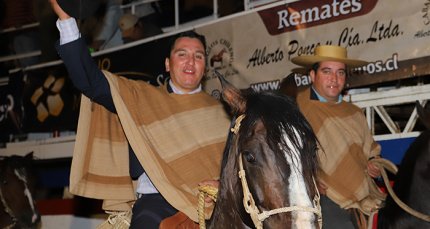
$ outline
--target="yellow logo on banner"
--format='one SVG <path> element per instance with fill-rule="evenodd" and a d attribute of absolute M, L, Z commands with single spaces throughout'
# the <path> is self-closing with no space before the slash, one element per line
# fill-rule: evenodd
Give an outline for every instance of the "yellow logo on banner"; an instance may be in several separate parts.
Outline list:
<path fill-rule="evenodd" d="M 60 92 L 64 85 L 65 78 L 63 77 L 57 79 L 54 75 L 49 75 L 42 86 L 36 89 L 31 97 L 31 102 L 36 106 L 37 114 L 37 118 L 40 122 L 44 122 L 50 115 L 55 116 L 59 115 L 63 109 L 64 103 L 60 95 Z"/>

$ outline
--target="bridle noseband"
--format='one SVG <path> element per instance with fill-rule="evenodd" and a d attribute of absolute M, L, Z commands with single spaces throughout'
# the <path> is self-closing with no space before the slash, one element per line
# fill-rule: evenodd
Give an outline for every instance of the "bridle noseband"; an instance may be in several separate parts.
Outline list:
<path fill-rule="evenodd" d="M 244 196 L 243 200 L 243 204 L 246 211 L 250 215 L 252 220 L 254 224 L 257 229 L 262 229 L 263 227 L 262 223 L 266 219 L 272 215 L 288 212 L 297 211 L 301 211 L 312 212 L 318 216 L 319 227 L 322 228 L 322 217 L 320 203 L 320 196 L 314 178 L 313 179 L 314 184 L 316 189 L 316 195 L 314 196 L 313 203 L 314 207 L 302 206 L 292 206 L 279 208 L 267 211 L 260 211 L 255 204 L 255 202 L 251 192 L 250 192 L 248 184 L 246 178 L 246 174 L 243 165 L 242 153 L 240 153 L 238 162 L 239 166 L 239 170 L 238 174 L 241 181 Z M 241 122 L 246 116 L 243 114 L 236 118 L 235 125 L 231 130 L 237 137 L 238 132 L 240 128 Z"/>

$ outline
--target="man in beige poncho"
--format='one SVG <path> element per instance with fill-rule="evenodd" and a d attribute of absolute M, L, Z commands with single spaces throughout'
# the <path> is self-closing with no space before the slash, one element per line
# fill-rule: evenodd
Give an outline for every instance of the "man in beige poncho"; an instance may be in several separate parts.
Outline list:
<path fill-rule="evenodd" d="M 132 206 L 133 210 L 130 228 L 157 228 L 162 219 L 175 214 L 177 210 L 183 212 L 193 220 L 197 222 L 197 186 L 203 181 L 213 181 L 219 178 L 222 152 L 228 132 L 229 120 L 221 104 L 216 100 L 202 91 L 200 82 L 205 71 L 206 59 L 204 37 L 192 31 L 181 33 L 172 40 L 169 57 L 165 60 L 166 71 L 170 73 L 170 80 L 167 84 L 157 88 L 145 82 L 132 80 L 99 70 L 89 54 L 86 46 L 80 35 L 75 19 L 66 13 L 55 0 L 50 0 L 53 8 L 59 18 L 57 25 L 60 31 L 60 41 L 57 49 L 67 68 L 70 77 L 74 84 L 83 94 L 77 136 L 73 158 L 70 182 L 70 190 L 73 194 L 104 200 L 103 209 L 114 211 L 128 211 Z M 132 181 L 131 177 L 137 177 L 137 181 Z M 129 153 L 129 144 L 133 152 Z"/>
<path fill-rule="evenodd" d="M 310 69 L 309 74 L 312 81 L 312 86 L 298 93 L 297 100 L 300 109 L 311 125 L 321 145 L 319 156 L 321 168 L 319 172 L 319 190 L 322 195 L 321 202 L 323 221 L 323 228 L 336 229 L 345 229 L 366 226 L 356 220 L 356 215 L 347 209 L 356 209 L 365 214 L 369 214 L 370 208 L 376 208 L 380 202 L 371 194 L 368 181 L 367 175 L 373 178 L 378 177 L 380 173 L 376 166 L 367 160 L 380 155 L 380 147 L 374 140 L 368 128 L 366 119 L 361 109 L 350 103 L 343 101 L 341 94 L 344 88 L 347 75 L 347 67 L 352 68 L 365 65 L 366 61 L 348 59 L 346 49 L 338 46 L 317 46 L 314 55 L 294 57 L 291 61 L 296 64 Z M 365 218 L 363 214 L 358 214 L 357 218 Z"/>

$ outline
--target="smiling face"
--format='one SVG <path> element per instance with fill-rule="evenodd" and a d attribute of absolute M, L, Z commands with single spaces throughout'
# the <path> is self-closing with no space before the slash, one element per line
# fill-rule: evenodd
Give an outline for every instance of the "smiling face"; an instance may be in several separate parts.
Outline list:
<path fill-rule="evenodd" d="M 346 79 L 346 67 L 344 63 L 332 61 L 323 61 L 319 63 L 319 67 L 316 71 L 311 69 L 310 75 L 312 82 L 313 87 L 318 93 L 320 95 L 330 102 L 337 102 L 340 94 L 344 88 Z"/>
<path fill-rule="evenodd" d="M 181 37 L 176 40 L 174 45 L 170 53 L 170 57 L 165 59 L 165 63 L 166 71 L 170 73 L 171 79 L 173 84 L 180 90 L 185 93 L 190 92 L 194 90 L 199 86 L 205 70 L 205 65 L 206 61 L 205 50 L 203 45 L 201 41 L 196 38 L 185 37 Z"/>

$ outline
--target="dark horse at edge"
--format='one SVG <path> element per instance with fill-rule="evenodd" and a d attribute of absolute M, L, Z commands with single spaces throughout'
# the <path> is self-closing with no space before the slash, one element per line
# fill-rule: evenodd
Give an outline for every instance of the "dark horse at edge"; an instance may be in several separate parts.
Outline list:
<path fill-rule="evenodd" d="M 234 87 L 220 76 L 223 86 L 222 95 L 224 100 L 230 107 L 234 116 L 237 117 L 234 132 L 229 134 L 223 158 L 218 196 L 213 213 L 206 228 L 236 228 L 317 228 L 320 217 L 319 195 L 315 185 L 316 173 L 318 168 L 317 149 L 317 140 L 310 126 L 300 112 L 294 100 L 284 95 L 271 92 L 249 93 L 244 93 Z M 255 209 L 260 215 L 248 213 L 245 207 L 250 202 L 255 202 Z M 247 182 L 244 186 L 238 175 L 241 162 Z M 244 202 L 244 188 L 248 189 L 253 199 Z M 272 212 L 284 208 L 290 209 L 277 213 Z M 263 212 L 268 213 L 264 218 Z"/>
<path fill-rule="evenodd" d="M 426 128 L 415 140 L 408 149 L 403 158 L 394 181 L 393 191 L 404 203 L 413 209 L 423 214 L 430 215 L 430 128 L 430 113 L 427 111 L 417 102 L 416 106 L 420 119 Z M 400 208 L 390 195 L 388 195 L 385 202 L 385 206 L 378 211 L 378 229 L 396 229 L 415 228 L 419 229 L 430 228 L 430 222 L 427 222 L 412 215 Z"/>
<path fill-rule="evenodd" d="M 33 170 L 33 154 L 31 153 L 24 156 L 20 156 L 14 155 L 1 158 L 0 163 L 0 228 L 38 228 L 40 221 L 40 216 L 37 210 L 33 194 L 35 190 L 36 182 L 37 178 Z"/>

